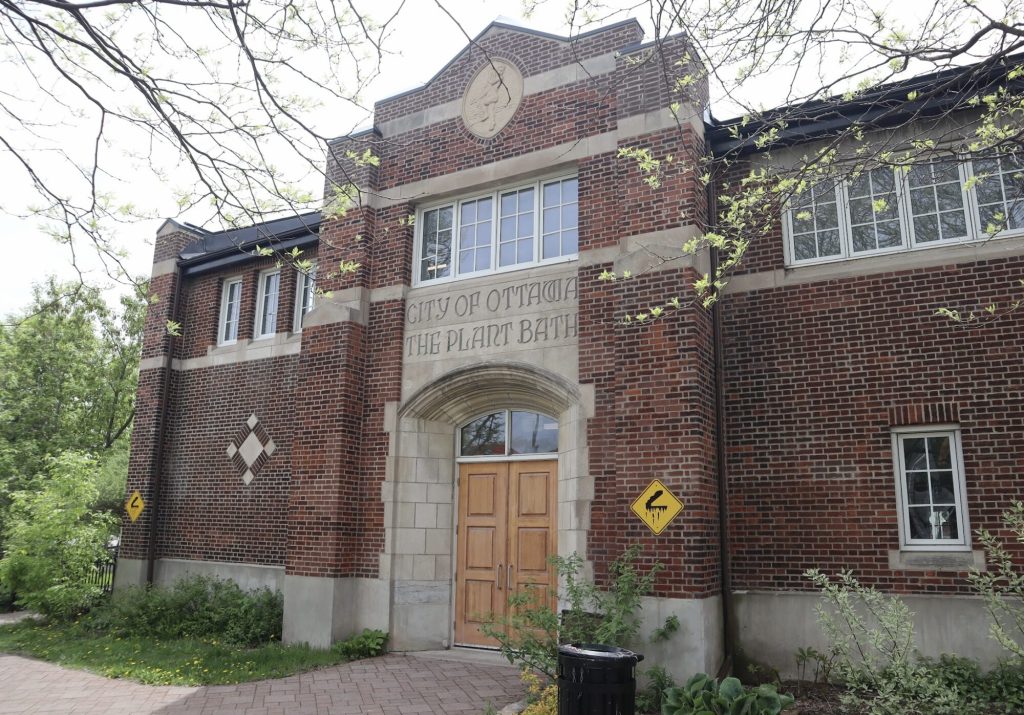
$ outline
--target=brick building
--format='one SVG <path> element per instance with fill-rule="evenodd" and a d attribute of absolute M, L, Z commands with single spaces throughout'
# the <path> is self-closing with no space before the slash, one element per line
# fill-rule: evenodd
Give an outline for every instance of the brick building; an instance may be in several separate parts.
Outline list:
<path fill-rule="evenodd" d="M 157 235 L 152 289 L 159 297 L 148 316 L 128 485 L 148 502 L 138 521 L 125 521 L 117 584 L 171 581 L 186 572 L 211 573 L 284 592 L 286 640 L 325 646 L 366 626 L 387 630 L 400 651 L 490 643 L 479 630 L 479 613 L 504 610 L 508 592 L 528 587 L 552 592 L 548 554 L 578 552 L 598 580 L 627 545 L 641 544 L 644 562 L 666 565 L 644 609 L 645 628 L 678 614 L 682 633 L 647 652 L 679 675 L 720 669 L 729 632 L 746 655 L 786 669 L 797 646 L 820 644 L 805 568 L 853 568 L 864 581 L 907 596 L 920 619 L 921 646 L 928 652 L 951 650 L 992 660 L 983 610 L 965 585 L 967 568 L 982 563 L 971 529 L 994 526 L 1010 499 L 1024 497 L 1024 425 L 1020 318 L 1014 315 L 981 331 L 955 329 L 933 315 L 937 306 L 1005 300 L 1024 268 L 1023 204 L 1014 197 L 1015 171 L 1006 157 L 930 166 L 884 214 L 876 200 L 889 186 L 883 172 L 808 194 L 810 204 L 780 214 L 778 232 L 755 242 L 714 313 L 694 306 L 642 327 L 621 325 L 616 313 L 678 295 L 710 265 L 706 254 L 661 262 L 706 228 L 710 196 L 690 161 L 665 165 L 655 187 L 618 150 L 637 145 L 691 159 L 721 150 L 750 164 L 787 161 L 786 149 L 764 157 L 742 135 L 669 106 L 706 96 L 676 97 L 664 63 L 647 62 L 640 24 L 628 21 L 568 39 L 495 22 L 423 87 L 377 103 L 374 129 L 334 143 L 328 169 L 333 184 L 357 186 L 361 200 L 341 216 L 310 214 L 219 234 L 168 221 Z M 686 504 L 681 514 L 655 536 L 629 507 L 655 477 Z M 301 249 L 316 271 L 300 272 L 254 253 L 256 245 Z M 1015 221 L 999 240 L 984 240 L 979 226 L 997 205 Z M 799 152 L 827 122 L 813 116 L 785 142 Z M 960 180 L 984 169 L 997 179 L 967 192 Z M 637 275 L 616 283 L 599 280 L 603 271 Z M 169 317 L 184 325 L 180 339 L 163 330 Z M 681 57 L 686 44 L 676 37 L 663 49 Z M 380 165 L 353 161 L 370 148 Z M 360 263 L 354 273 L 336 270 L 342 260 Z"/>

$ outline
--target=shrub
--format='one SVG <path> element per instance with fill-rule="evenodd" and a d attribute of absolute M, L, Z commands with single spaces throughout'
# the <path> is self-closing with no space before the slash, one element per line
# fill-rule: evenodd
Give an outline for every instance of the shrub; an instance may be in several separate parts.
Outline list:
<path fill-rule="evenodd" d="M 983 597 L 992 619 L 990 633 L 994 639 L 1018 658 L 1024 658 L 1024 572 L 1019 571 L 1006 547 L 991 533 L 983 529 L 978 531 L 979 538 L 985 550 L 989 569 L 985 572 L 973 571 L 969 577 L 971 584 Z M 1024 502 L 1016 501 L 1003 515 L 1003 522 L 1020 546 L 1024 548 Z"/>
<path fill-rule="evenodd" d="M 364 629 L 361 633 L 346 640 L 335 643 L 332 649 L 340 655 L 350 660 L 360 659 L 379 656 L 385 654 L 388 637 L 388 633 L 378 630 Z"/>
<path fill-rule="evenodd" d="M 657 563 L 644 573 L 636 565 L 640 548 L 633 545 L 609 566 L 610 585 L 608 591 L 599 590 L 593 583 L 579 579 L 584 560 L 576 553 L 564 558 L 553 555 L 550 560 L 556 569 L 563 587 L 561 598 L 569 607 L 560 617 L 547 602 L 537 602 L 535 593 L 529 590 L 509 596 L 510 616 L 484 624 L 481 631 L 500 642 L 500 651 L 509 661 L 525 668 L 539 671 L 552 679 L 556 671 L 558 644 L 563 643 L 598 643 L 614 646 L 625 646 L 634 641 L 639 633 L 641 598 L 651 592 L 657 575 L 663 566 Z M 671 616 L 655 635 L 659 639 L 666 639 L 679 628 L 678 620 Z"/>
<path fill-rule="evenodd" d="M 557 715 L 558 709 L 558 693 L 557 686 L 529 671 L 523 671 L 522 680 L 526 684 L 528 705 L 523 711 L 521 715 Z"/>
<path fill-rule="evenodd" d="M 659 712 L 665 701 L 666 692 L 676 686 L 674 679 L 662 666 L 654 666 L 644 671 L 643 675 L 647 682 L 646 687 L 638 690 L 636 700 L 636 708 L 638 712 Z"/>
<path fill-rule="evenodd" d="M 47 461 L 47 474 L 41 477 L 41 488 L 36 492 L 14 492 L 6 527 L 6 554 L 0 562 L 0 589 L 16 592 L 18 605 L 52 618 L 69 619 L 98 602 L 103 590 L 94 580 L 96 565 L 109 558 L 104 546 L 115 522 L 112 516 L 91 511 L 90 506 L 96 499 L 96 462 L 90 455 L 76 452 L 66 452 Z"/>
<path fill-rule="evenodd" d="M 795 702 L 792 696 L 779 694 L 773 685 L 764 684 L 748 690 L 736 677 L 725 678 L 721 683 L 703 673 L 694 676 L 683 687 L 673 687 L 666 690 L 664 703 L 661 711 L 663 715 L 777 715 Z"/>
<path fill-rule="evenodd" d="M 115 593 L 109 601 L 90 612 L 84 621 L 90 627 L 121 637 L 136 635 L 161 639 L 178 638 L 220 638 L 226 642 L 246 646 L 253 646 L 280 639 L 282 630 L 283 602 L 280 594 L 265 588 L 246 592 L 233 582 L 201 576 L 189 576 L 178 581 L 171 587 L 130 588 Z"/>
<path fill-rule="evenodd" d="M 807 574 L 822 591 L 826 605 L 818 607 L 818 617 L 831 643 L 831 652 L 835 657 L 833 671 L 840 683 L 848 688 L 842 702 L 872 715 L 955 715 L 1001 709 L 1008 713 L 1019 713 L 1024 703 L 1024 671 L 1018 664 L 1005 663 L 984 675 L 976 663 L 965 658 L 945 654 L 937 660 L 917 657 L 913 650 L 913 615 L 898 597 L 882 595 L 872 588 L 863 586 L 848 572 L 842 572 L 835 581 L 812 569 Z"/>

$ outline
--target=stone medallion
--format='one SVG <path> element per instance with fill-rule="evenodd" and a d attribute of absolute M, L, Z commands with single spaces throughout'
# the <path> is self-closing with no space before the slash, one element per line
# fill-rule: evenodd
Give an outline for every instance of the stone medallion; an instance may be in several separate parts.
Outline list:
<path fill-rule="evenodd" d="M 485 63 L 470 82 L 463 97 L 462 117 L 467 130 L 481 138 L 492 138 L 506 126 L 520 105 L 523 92 L 523 78 L 518 69 L 507 61 L 495 58 Z"/>

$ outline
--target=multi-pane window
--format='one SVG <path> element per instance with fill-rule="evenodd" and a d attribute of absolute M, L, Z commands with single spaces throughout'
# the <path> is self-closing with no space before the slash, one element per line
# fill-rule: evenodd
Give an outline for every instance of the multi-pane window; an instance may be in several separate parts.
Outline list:
<path fill-rule="evenodd" d="M 887 167 L 863 172 L 849 181 L 848 188 L 850 219 L 850 226 L 853 254 L 899 247 L 902 243 L 895 176 L 893 171 Z"/>
<path fill-rule="evenodd" d="M 840 183 L 837 187 L 824 183 L 812 186 L 791 198 L 785 221 L 789 259 L 793 264 L 827 261 L 930 246 L 950 242 L 985 239 L 995 234 L 1003 235 L 1024 231 L 1024 157 L 1003 153 L 964 161 L 948 158 L 924 160 L 909 167 L 879 167 L 863 171 Z"/>
<path fill-rule="evenodd" d="M 535 412 L 516 410 L 501 410 L 474 419 L 460 429 L 460 457 L 473 457 L 502 456 L 554 453 L 558 451 L 558 421 L 554 418 Z"/>
<path fill-rule="evenodd" d="M 493 209 L 493 201 L 491 197 L 460 202 L 459 251 L 459 275 L 486 271 L 491 269 Z"/>
<path fill-rule="evenodd" d="M 542 188 L 544 205 L 542 217 L 542 232 L 541 259 L 548 259 L 560 256 L 576 254 L 578 250 L 578 180 L 573 178 L 544 183 Z"/>
<path fill-rule="evenodd" d="M 973 167 L 980 225 L 980 231 L 988 233 L 1004 230 L 1018 230 L 1024 228 L 1024 156 L 1005 154 L 974 161 Z"/>
<path fill-rule="evenodd" d="M 499 263 L 502 267 L 532 262 L 534 258 L 534 212 L 535 190 L 533 186 L 524 189 L 503 193 L 500 200 Z"/>
<path fill-rule="evenodd" d="M 242 282 L 241 278 L 233 278 L 225 281 L 223 285 L 218 335 L 218 344 L 230 344 L 237 341 L 239 320 Z"/>
<path fill-rule="evenodd" d="M 298 271 L 295 299 L 295 309 L 294 332 L 300 332 L 302 328 L 302 321 L 305 315 L 312 310 L 315 304 L 315 288 L 316 266 L 314 264 L 304 271 Z"/>
<path fill-rule="evenodd" d="M 964 240 L 968 235 L 968 226 L 964 185 L 959 164 L 952 161 L 933 160 L 912 166 L 907 174 L 910 203 L 911 232 L 914 244 L 926 244 L 941 241 Z"/>
<path fill-rule="evenodd" d="M 279 304 L 280 269 L 274 269 L 260 274 L 258 290 L 257 316 L 255 334 L 256 338 L 268 337 L 274 335 L 277 329 L 277 320 Z"/>
<path fill-rule="evenodd" d="M 793 242 L 795 260 L 800 261 L 841 255 L 839 216 L 836 186 L 830 184 L 816 184 L 793 199 L 790 214 L 790 229 Z"/>
<path fill-rule="evenodd" d="M 419 278 L 420 282 L 449 277 L 452 273 L 451 268 L 452 258 L 451 254 L 454 206 L 445 206 L 424 212 L 421 231 L 421 244 Z"/>
<path fill-rule="evenodd" d="M 931 549 L 948 547 L 963 549 L 968 547 L 968 526 L 966 522 L 965 493 L 959 435 L 959 430 L 894 432 L 893 439 L 900 508 L 901 542 L 902 547 Z"/>
<path fill-rule="evenodd" d="M 420 211 L 417 223 L 417 259 L 416 280 L 419 284 L 518 268 L 543 262 L 575 257 L 578 251 L 578 179 L 571 177 L 540 181 L 529 185 L 501 189 L 491 193 L 466 197 L 442 206 L 429 207 Z"/>

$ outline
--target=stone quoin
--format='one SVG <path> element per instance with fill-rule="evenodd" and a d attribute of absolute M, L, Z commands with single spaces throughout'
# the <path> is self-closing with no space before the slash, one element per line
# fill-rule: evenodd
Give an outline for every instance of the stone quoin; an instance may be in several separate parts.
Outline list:
<path fill-rule="evenodd" d="M 638 62 L 651 48 L 634 20 L 566 38 L 494 22 L 423 87 L 376 103 L 374 128 L 330 144 L 329 183 L 359 189 L 359 203 L 340 216 L 314 213 L 216 233 L 168 220 L 157 234 L 142 364 L 127 493 L 138 491 L 146 506 L 137 520 L 124 519 L 117 588 L 201 572 L 283 592 L 285 640 L 323 647 L 368 627 L 386 630 L 397 651 L 494 645 L 478 628 L 484 612 L 501 612 L 510 592 L 529 587 L 554 598 L 549 555 L 579 553 L 587 576 L 606 584 L 609 563 L 632 544 L 642 545 L 642 565 L 665 564 L 641 614 L 645 633 L 677 614 L 681 632 L 643 650 L 679 678 L 715 671 L 741 654 L 791 674 L 796 647 L 824 646 L 805 569 L 853 569 L 863 581 L 906 597 L 916 615 L 922 653 L 953 651 L 992 663 L 998 655 L 981 602 L 970 597 L 965 573 L 984 562 L 973 529 L 994 528 L 1011 500 L 1024 498 L 1024 377 L 1020 312 L 979 332 L 957 329 L 933 315 L 937 307 L 1005 301 L 1024 269 L 1022 225 L 996 240 L 982 240 L 977 226 L 994 200 L 980 189 L 950 194 L 948 175 L 985 170 L 1009 178 L 1008 158 L 976 158 L 927 174 L 899 219 L 855 220 L 866 191 L 856 182 L 818 192 L 804 210 L 780 210 L 777 232 L 754 241 L 714 312 L 690 304 L 649 325 L 622 325 L 614 316 L 679 295 L 711 266 L 709 254 L 681 255 L 683 243 L 707 229 L 714 201 L 694 167 L 706 154 L 734 156 L 724 173 L 786 161 L 815 139 L 815 117 L 770 157 L 704 112 L 706 88 L 674 91 L 684 65 Z M 685 506 L 655 535 L 630 508 L 655 479 Z M 628 146 L 687 159 L 662 166 L 658 187 L 645 182 Z M 256 245 L 299 250 L 316 264 L 309 276 L 254 252 Z M 671 57 L 688 56 L 685 37 L 672 37 L 660 48 Z M 655 521 L 664 511 L 653 492 L 644 507 Z M 603 271 L 628 271 L 629 281 L 601 281 Z M 166 334 L 167 319 L 182 323 L 181 337 Z M 380 165 L 353 162 L 370 149 Z M 336 271 L 342 260 L 360 264 L 353 273 Z"/>

